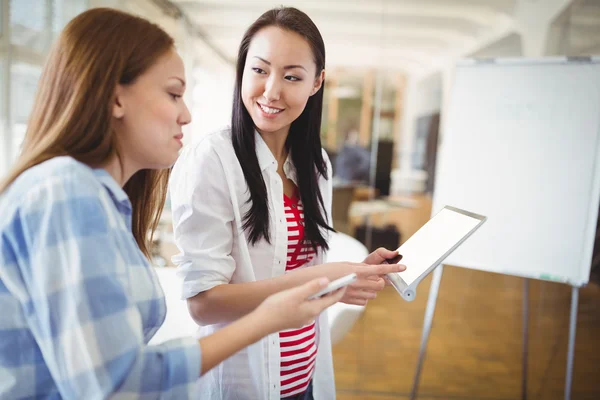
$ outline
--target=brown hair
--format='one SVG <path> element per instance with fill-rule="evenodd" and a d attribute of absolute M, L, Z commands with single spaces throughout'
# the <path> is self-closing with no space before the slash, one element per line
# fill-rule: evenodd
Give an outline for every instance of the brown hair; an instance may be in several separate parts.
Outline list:
<path fill-rule="evenodd" d="M 0 194 L 21 174 L 28 169 L 54 157 L 67 155 L 90 166 L 98 166 L 115 156 L 119 157 L 116 139 L 112 123 L 112 109 L 117 84 L 131 84 L 159 58 L 173 48 L 174 42 L 170 36 L 156 25 L 146 20 L 114 9 L 96 8 L 82 13 L 69 22 L 52 48 L 40 79 L 21 154 L 5 180 L 0 186 Z M 140 170 L 129 179 L 124 188 L 132 204 L 132 232 L 142 252 L 149 258 L 152 235 L 158 223 L 165 200 L 170 169 L 160 170 Z"/>

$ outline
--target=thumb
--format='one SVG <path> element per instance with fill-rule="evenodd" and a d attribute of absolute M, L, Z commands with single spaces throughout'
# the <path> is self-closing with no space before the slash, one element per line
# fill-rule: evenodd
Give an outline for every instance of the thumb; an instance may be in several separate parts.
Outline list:
<path fill-rule="evenodd" d="M 377 252 L 378 255 L 385 259 L 389 259 L 397 256 L 398 255 L 398 251 L 396 250 L 389 250 L 385 248 L 379 248 Z"/>

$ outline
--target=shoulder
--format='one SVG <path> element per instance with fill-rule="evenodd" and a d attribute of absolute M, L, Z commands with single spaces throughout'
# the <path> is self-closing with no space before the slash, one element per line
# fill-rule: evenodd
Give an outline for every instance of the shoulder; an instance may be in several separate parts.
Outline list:
<path fill-rule="evenodd" d="M 185 150 L 195 153 L 215 151 L 219 152 L 224 150 L 233 149 L 231 137 L 231 128 L 227 126 L 194 139 Z"/>
<path fill-rule="evenodd" d="M 240 163 L 237 160 L 231 139 L 231 130 L 229 126 L 195 138 L 183 148 L 171 172 L 171 178 L 172 186 L 176 186 L 181 190 L 188 190 L 181 187 L 183 185 L 187 185 L 210 180 L 210 181 L 221 180 L 234 168 Z"/>
<path fill-rule="evenodd" d="M 90 167 L 68 156 L 62 156 L 53 158 L 28 169 L 21 174 L 0 196 L 0 214 L 8 217 L 17 213 L 27 214 L 53 207 L 57 204 L 65 204 L 71 202 L 81 204 L 82 199 L 100 199 L 104 190 L 101 184 Z"/>
<path fill-rule="evenodd" d="M 329 182 L 330 186 L 333 173 L 332 165 L 329 156 L 327 152 L 323 147 L 322 149 L 322 156 L 327 168 L 327 174 L 326 178 Z"/>
<path fill-rule="evenodd" d="M 213 162 L 219 159 L 231 157 L 231 154 L 235 155 L 231 139 L 231 130 L 228 126 L 221 129 L 205 134 L 193 139 L 192 142 L 185 146 L 181 152 L 179 157 L 174 167 L 174 172 L 183 167 L 187 168 Z"/>
<path fill-rule="evenodd" d="M 327 152 L 323 147 L 322 150 L 322 155 L 323 159 L 328 167 L 329 169 L 331 165 L 331 163 L 330 158 Z"/>
<path fill-rule="evenodd" d="M 53 158 L 28 169 L 21 174 L 7 189 L 2 196 L 3 203 L 7 199 L 20 199 L 25 202 L 30 201 L 40 196 L 41 193 L 46 193 L 52 191 L 61 191 L 64 196 L 83 196 L 99 192 L 102 188 L 101 184 L 96 178 L 92 169 L 88 166 L 68 156 L 61 156 Z"/>

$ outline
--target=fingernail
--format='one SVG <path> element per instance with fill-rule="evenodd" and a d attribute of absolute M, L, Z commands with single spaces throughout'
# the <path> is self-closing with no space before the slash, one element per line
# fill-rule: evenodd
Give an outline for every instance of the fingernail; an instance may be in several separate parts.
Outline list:
<path fill-rule="evenodd" d="M 403 265 L 398 264 L 397 267 L 397 271 L 403 271 L 407 268 Z"/>
<path fill-rule="evenodd" d="M 318 281 L 321 286 L 324 286 L 328 285 L 329 281 L 327 278 L 320 278 L 319 281 Z"/>

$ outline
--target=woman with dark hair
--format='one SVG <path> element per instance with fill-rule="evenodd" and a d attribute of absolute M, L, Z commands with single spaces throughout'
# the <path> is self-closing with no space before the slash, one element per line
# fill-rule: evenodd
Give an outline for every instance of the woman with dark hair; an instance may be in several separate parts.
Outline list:
<path fill-rule="evenodd" d="M 185 69 L 169 35 L 149 21 L 112 9 L 92 9 L 77 16 L 67 25 L 54 46 L 42 74 L 21 154 L 0 189 L 0 399 L 21 399 L 188 398 L 198 377 L 232 354 L 268 334 L 304 325 L 342 297 L 343 291 L 318 300 L 306 300 L 329 283 L 326 279 L 314 280 L 306 285 L 274 294 L 253 311 L 217 333 L 199 339 L 187 338 L 168 341 L 156 346 L 147 345 L 166 317 L 165 298 L 149 259 L 151 237 L 163 206 L 169 169 L 181 150 L 182 127 L 190 122 L 190 114 L 182 99 L 185 89 Z"/>
<path fill-rule="evenodd" d="M 174 168 L 170 184 L 175 238 L 180 251 L 174 260 L 184 278 L 183 291 L 192 317 L 202 326 L 200 336 L 211 333 L 250 312 L 269 294 L 324 275 L 332 280 L 353 272 L 360 278 L 347 289 L 342 302 L 363 305 L 384 287 L 384 274 L 405 269 L 397 265 L 380 265 L 384 260 L 396 256 L 396 252 L 379 249 L 361 263 L 323 263 L 331 228 L 331 165 L 319 142 L 325 72 L 325 47 L 318 29 L 306 14 L 294 8 L 278 8 L 266 12 L 249 27 L 241 42 L 238 55 L 231 127 L 203 137 L 183 151 Z M 236 354 L 198 381 L 199 399 L 272 399 L 287 398 L 312 399 L 334 399 L 335 395 L 329 331 L 326 312 L 300 329 L 286 330 L 272 335 Z"/>

